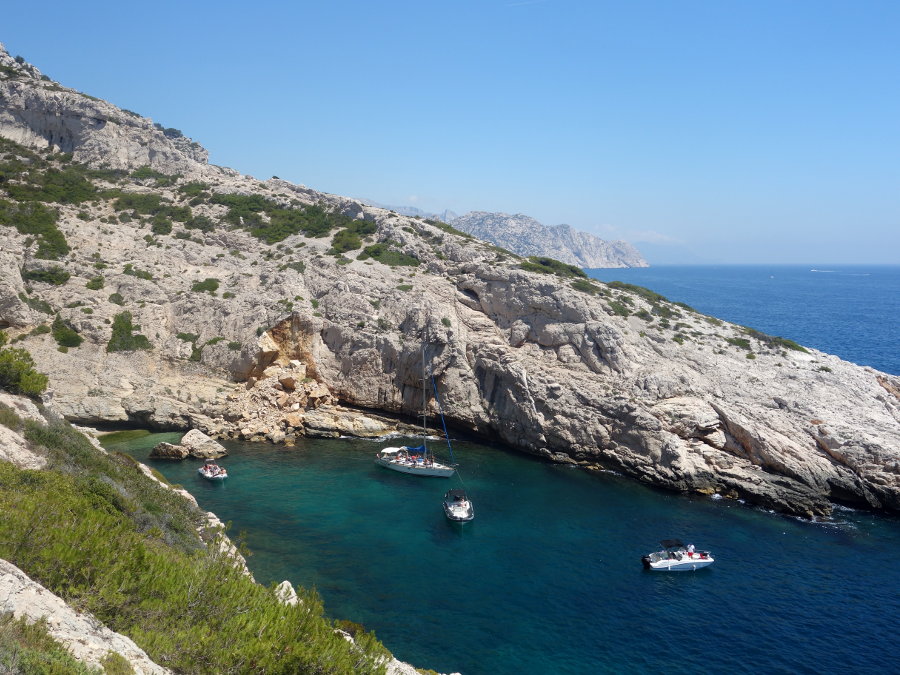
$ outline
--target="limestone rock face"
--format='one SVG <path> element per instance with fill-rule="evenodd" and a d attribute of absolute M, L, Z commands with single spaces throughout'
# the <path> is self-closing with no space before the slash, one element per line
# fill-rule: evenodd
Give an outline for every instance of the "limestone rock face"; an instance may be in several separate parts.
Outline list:
<path fill-rule="evenodd" d="M 10 612 L 17 618 L 24 617 L 30 624 L 44 618 L 49 634 L 68 649 L 77 660 L 101 671 L 101 661 L 111 652 L 117 653 L 129 662 L 134 673 L 141 675 L 163 675 L 172 672 L 156 664 L 129 638 L 108 629 L 91 615 L 78 613 L 66 605 L 63 600 L 32 580 L 18 568 L 5 560 L 0 560 L 0 612 Z"/>
<path fill-rule="evenodd" d="M 189 206 L 206 230 L 174 224 L 172 234 L 153 232 L 149 218 L 124 214 L 110 200 L 58 206 L 60 230 L 73 250 L 56 263 L 72 276 L 59 287 L 37 280 L 23 284 L 16 271 L 35 262 L 36 244 L 11 227 L 0 226 L 0 310 L 11 339 L 20 338 L 53 385 L 46 398 L 69 420 L 90 425 L 120 421 L 160 429 L 196 429 L 208 435 L 291 444 L 304 435 L 372 435 L 398 426 L 380 415 L 417 417 L 425 392 L 431 416 L 437 414 L 436 387 L 447 422 L 534 455 L 595 470 L 612 470 L 667 489 L 739 498 L 771 509 L 807 515 L 828 513 L 833 502 L 900 512 L 900 378 L 805 349 L 643 294 L 583 279 L 527 271 L 515 255 L 441 225 L 275 179 L 262 181 L 207 165 L 149 122 L 44 81 L 27 69 L 15 77 L 0 71 L 0 135 L 26 144 L 53 163 L 45 148 L 74 148 L 75 156 L 98 167 L 107 161 L 133 170 L 147 163 L 143 143 L 159 149 L 149 162 L 156 170 L 184 173 L 161 186 L 137 179 L 97 183 L 97 189 L 156 194 L 166 205 Z M 360 248 L 336 254 L 331 233 L 314 237 L 301 228 L 272 244 L 254 236 L 214 195 L 257 195 L 288 211 L 315 205 L 365 226 Z M 114 319 L 127 309 L 151 350 L 107 352 Z M 58 314 L 86 339 L 82 345 L 61 353 L 51 335 L 33 330 Z M 103 290 L 86 287 L 100 272 Z M 206 280 L 217 282 L 217 291 L 198 290 Z M 184 189 L 209 194 L 188 200 Z M 429 378 L 423 383 L 423 350 Z"/>
<path fill-rule="evenodd" d="M 0 424 L 0 460 L 7 461 L 22 469 L 41 469 L 46 467 L 47 459 L 33 450 L 30 443 L 26 440 L 20 430 L 15 430 Z M 4 391 L 0 390 L 0 405 L 7 407 L 22 420 L 31 420 L 44 423 L 44 419 L 35 405 L 24 397 L 11 395 Z"/>
<path fill-rule="evenodd" d="M 151 120 L 103 101 L 41 78 L 40 72 L 27 64 L 17 64 L 0 46 L 0 63 L 19 73 L 0 80 L 0 96 L 4 100 L 0 112 L 0 135 L 25 145 L 49 148 L 59 152 L 72 152 L 78 162 L 102 164 L 112 169 L 129 169 L 145 166 L 167 173 L 203 175 L 217 171 L 206 164 L 208 152 L 200 146 L 173 129 L 167 131 L 156 128 Z"/>
<path fill-rule="evenodd" d="M 522 256 L 546 256 L 581 267 L 592 268 L 646 267 L 647 263 L 635 247 L 624 241 L 607 241 L 585 232 L 577 231 L 565 224 L 549 227 L 523 214 L 512 215 L 503 213 L 471 212 L 452 220 L 450 224 L 463 231 L 507 249 Z"/>
<path fill-rule="evenodd" d="M 0 249 L 0 328 L 9 326 L 20 327 L 32 324 L 35 318 L 35 312 L 21 299 L 25 294 L 25 287 L 19 272 L 18 258 L 11 252 Z"/>
<path fill-rule="evenodd" d="M 189 456 L 201 459 L 216 459 L 224 456 L 228 454 L 226 448 L 202 432 L 196 429 L 191 429 L 181 439 L 180 446 L 185 450 Z"/>

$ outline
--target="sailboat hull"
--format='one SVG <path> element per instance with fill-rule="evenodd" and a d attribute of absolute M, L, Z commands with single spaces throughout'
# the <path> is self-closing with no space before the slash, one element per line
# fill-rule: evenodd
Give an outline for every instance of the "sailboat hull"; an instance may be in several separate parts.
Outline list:
<path fill-rule="evenodd" d="M 391 470 L 408 474 L 433 477 L 450 477 L 456 472 L 454 468 L 439 464 L 427 466 L 423 465 L 416 465 L 392 459 L 379 457 L 374 461 L 379 465 Z"/>

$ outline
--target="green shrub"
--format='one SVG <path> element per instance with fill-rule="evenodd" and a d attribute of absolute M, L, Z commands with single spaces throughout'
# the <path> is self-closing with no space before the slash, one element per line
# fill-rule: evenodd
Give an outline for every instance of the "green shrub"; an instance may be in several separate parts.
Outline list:
<path fill-rule="evenodd" d="M 772 348 L 784 348 L 805 353 L 808 353 L 808 350 L 794 341 L 784 338 L 769 335 L 757 330 L 747 327 L 742 327 L 742 331 L 749 336 L 758 340 L 764 344 Z"/>
<path fill-rule="evenodd" d="M 360 260 L 371 258 L 391 267 L 402 266 L 420 266 L 420 261 L 416 257 L 402 253 L 391 247 L 398 245 L 394 242 L 386 241 L 365 247 L 362 252 L 356 258 Z"/>
<path fill-rule="evenodd" d="M 469 239 L 476 239 L 473 235 L 463 232 L 444 222 L 436 219 L 425 219 L 424 222 L 440 229 L 446 232 Z"/>
<path fill-rule="evenodd" d="M 6 189 L 11 198 L 21 202 L 31 201 L 50 202 L 66 204 L 76 204 L 95 199 L 97 195 L 97 191 L 94 185 L 85 178 L 83 171 L 74 167 L 60 170 L 50 168 L 43 172 L 31 172 L 28 176 L 30 183 L 6 185 Z"/>
<path fill-rule="evenodd" d="M 104 276 L 100 275 L 91 278 L 86 284 L 86 288 L 93 290 L 99 290 L 103 288 L 105 284 Z"/>
<path fill-rule="evenodd" d="M 83 342 L 83 338 L 74 329 L 69 323 L 62 320 L 58 313 L 51 327 L 52 335 L 60 347 L 78 347 Z"/>
<path fill-rule="evenodd" d="M 118 292 L 114 292 L 108 298 L 109 302 L 122 306 L 125 304 L 124 297 Z"/>
<path fill-rule="evenodd" d="M 594 295 L 598 294 L 602 289 L 593 282 L 586 279 L 578 278 L 571 283 L 571 287 L 579 291 Z"/>
<path fill-rule="evenodd" d="M 259 195 L 215 194 L 210 199 L 211 203 L 227 206 L 228 210 L 224 220 L 248 231 L 254 236 L 270 244 L 280 242 L 292 235 L 302 233 L 311 237 L 323 237 L 333 230 L 341 227 L 350 228 L 356 223 L 355 219 L 336 212 L 328 211 L 317 205 L 311 205 L 295 208 L 283 208 L 275 202 Z"/>
<path fill-rule="evenodd" d="M 567 264 L 549 257 L 530 256 L 527 260 L 520 263 L 519 267 L 524 270 L 557 275 L 566 278 L 580 278 L 587 279 L 588 275 L 580 268 L 574 265 Z"/>
<path fill-rule="evenodd" d="M 185 222 L 185 227 L 191 230 L 197 230 L 201 232 L 206 233 L 213 231 L 215 228 L 215 223 L 210 218 L 203 216 L 195 216 Z"/>
<path fill-rule="evenodd" d="M 236 297 L 235 293 L 227 291 L 222 293 L 222 298 L 225 299 L 231 299 L 235 297 Z"/>
<path fill-rule="evenodd" d="M 732 345 L 745 350 L 750 350 L 751 346 L 749 340 L 744 338 L 725 338 L 725 341 Z"/>
<path fill-rule="evenodd" d="M 0 424 L 15 431 L 19 431 L 23 425 L 23 421 L 13 409 L 0 403 Z"/>
<path fill-rule="evenodd" d="M 441 323 L 446 327 L 450 327 L 451 325 L 451 321 L 448 317 L 444 317 L 441 319 Z"/>
<path fill-rule="evenodd" d="M 0 224 L 14 226 L 20 234 L 38 236 L 38 249 L 35 256 L 41 259 L 56 260 L 67 254 L 70 250 L 64 236 L 57 226 L 58 214 L 56 210 L 52 210 L 42 204 L 33 202 L 20 204 L 15 204 L 6 200 L 0 199 Z M 0 183 L 2 183 L 2 171 L 0 171 Z"/>
<path fill-rule="evenodd" d="M 631 312 L 625 305 L 617 301 L 611 300 L 607 303 L 612 314 L 624 317 L 628 317 Z"/>
<path fill-rule="evenodd" d="M 332 239 L 332 252 L 341 253 L 361 248 L 362 241 L 359 235 L 346 228 L 337 232 Z"/>
<path fill-rule="evenodd" d="M 230 350 L 237 351 L 241 349 L 242 347 L 242 343 L 237 341 L 230 341 L 227 346 Z"/>
<path fill-rule="evenodd" d="M 135 332 L 138 327 L 134 326 L 132 322 L 132 314 L 127 311 L 115 315 L 112 325 L 112 334 L 106 349 L 107 352 L 129 351 L 142 350 L 148 350 L 152 348 L 151 344 L 145 336 Z"/>
<path fill-rule="evenodd" d="M 179 187 L 178 191 L 186 197 L 197 197 L 202 195 L 210 187 L 207 183 L 192 181 L 194 182 L 189 182 Z"/>
<path fill-rule="evenodd" d="M 183 332 L 179 332 L 176 336 L 178 339 L 187 342 L 195 343 L 199 339 L 199 335 L 197 334 Z"/>
<path fill-rule="evenodd" d="M 37 297 L 32 297 L 28 296 L 23 293 L 21 293 L 17 296 L 31 308 L 37 311 L 47 314 L 54 314 L 54 311 L 49 303 Z"/>
<path fill-rule="evenodd" d="M 28 281 L 35 281 L 58 286 L 66 283 L 71 276 L 69 272 L 58 266 L 54 266 L 46 269 L 38 269 L 22 270 L 21 275 L 22 279 Z"/>
<path fill-rule="evenodd" d="M 146 280 L 153 280 L 153 277 L 151 273 L 141 269 L 134 268 L 133 264 L 129 263 L 124 266 L 123 271 L 124 274 L 132 276 Z"/>
<path fill-rule="evenodd" d="M 219 288 L 220 282 L 217 278 L 206 278 L 205 280 L 196 282 L 193 283 L 191 290 L 195 292 L 208 292 L 212 294 Z"/>
<path fill-rule="evenodd" d="M 34 397 L 38 396 L 46 390 L 49 377 L 35 370 L 33 359 L 27 350 L 20 348 L 2 348 L 0 352 L 0 387 L 11 392 Z"/>
<path fill-rule="evenodd" d="M 151 221 L 151 230 L 154 234 L 161 235 L 166 235 L 171 233 L 173 228 L 172 220 L 162 214 L 156 214 Z"/>
<path fill-rule="evenodd" d="M 635 294 L 643 298 L 652 304 L 656 304 L 664 302 L 668 302 L 667 298 L 651 290 L 644 287 L 619 281 L 611 281 L 606 283 L 608 287 Z"/>
<path fill-rule="evenodd" d="M 410 284 L 401 284 L 395 287 L 399 290 L 405 292 L 412 290 L 413 286 Z"/>

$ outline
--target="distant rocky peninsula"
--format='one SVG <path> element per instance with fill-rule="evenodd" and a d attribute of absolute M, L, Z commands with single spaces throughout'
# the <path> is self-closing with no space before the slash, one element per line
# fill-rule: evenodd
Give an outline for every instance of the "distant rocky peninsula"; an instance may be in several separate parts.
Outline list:
<path fill-rule="evenodd" d="M 589 233 L 578 231 L 565 224 L 548 227 L 528 216 L 521 214 L 492 213 L 476 211 L 467 213 L 450 221 L 455 228 L 523 256 L 546 256 L 583 268 L 648 267 L 647 263 L 633 245 L 623 240 L 610 241 L 604 240 Z"/>
<path fill-rule="evenodd" d="M 521 256 L 539 256 L 550 257 L 565 263 L 584 268 L 648 267 L 649 265 L 638 250 L 630 243 L 622 240 L 608 241 L 586 232 L 578 231 L 567 225 L 547 226 L 526 215 L 473 211 L 460 216 L 449 210 L 436 214 L 426 212 L 414 207 L 385 206 L 390 210 L 399 214 L 417 218 L 443 221 L 464 232 L 496 245 Z"/>

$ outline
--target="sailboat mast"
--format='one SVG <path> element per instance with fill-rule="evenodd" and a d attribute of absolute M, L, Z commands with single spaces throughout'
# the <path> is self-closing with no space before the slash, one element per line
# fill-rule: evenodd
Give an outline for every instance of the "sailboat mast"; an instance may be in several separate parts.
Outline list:
<path fill-rule="evenodd" d="M 426 371 L 426 342 L 423 341 L 422 352 L 422 390 L 423 394 L 422 415 L 422 422 L 423 430 L 422 445 L 424 449 L 424 454 L 427 454 L 427 390 L 426 386 L 427 382 Z"/>

